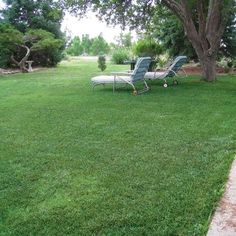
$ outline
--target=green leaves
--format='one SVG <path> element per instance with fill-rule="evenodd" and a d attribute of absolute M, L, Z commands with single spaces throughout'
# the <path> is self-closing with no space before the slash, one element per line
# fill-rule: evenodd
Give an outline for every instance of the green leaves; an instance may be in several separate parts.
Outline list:
<path fill-rule="evenodd" d="M 108 53 L 110 49 L 108 44 L 103 37 L 101 33 L 98 37 L 93 38 L 89 38 L 89 35 L 85 34 L 87 35 L 82 35 L 82 40 L 80 40 L 80 38 L 78 36 L 73 39 L 70 44 L 66 51 L 67 51 L 68 54 L 76 56 L 80 55 L 83 53 L 89 54 L 92 55 L 106 54 Z"/>
<path fill-rule="evenodd" d="M 1 24 L 0 22 L 0 67 L 4 67 L 9 66 L 10 62 L 10 56 L 16 52 L 17 52 L 17 45 L 23 44 L 23 34 L 10 25 L 8 24 Z"/>
<path fill-rule="evenodd" d="M 149 56 L 154 58 L 155 57 L 160 54 L 161 54 L 162 50 L 162 49 L 161 45 L 156 42 L 153 39 L 149 38 L 145 38 L 143 39 L 138 41 L 136 45 L 134 47 L 134 51 L 135 55 L 140 56 L 138 57 L 145 56 Z"/>
<path fill-rule="evenodd" d="M 64 36 L 60 29 L 60 25 L 63 17 L 63 11 L 58 1 L 50 0 L 5 0 L 6 8 L 2 12 L 3 21 L 11 25 L 11 30 L 7 32 L 7 35 L 2 35 L 0 41 L 5 39 L 8 50 L 12 44 L 13 45 L 14 53 L 21 57 L 22 53 L 22 49 L 16 47 L 17 44 L 24 44 L 33 50 L 29 59 L 34 61 L 34 65 L 55 65 L 62 59 L 62 52 L 64 49 L 65 41 Z M 5 65 L 10 65 L 10 54 L 8 53 L 6 57 Z"/>
<path fill-rule="evenodd" d="M 47 1 L 45 0 L 39 0 L 35 1 L 27 0 L 10 0 L 6 1 L 7 8 L 3 10 L 3 18 L 22 32 L 26 32 L 28 28 L 32 28 L 36 29 L 40 28 L 54 33 L 56 36 L 60 36 L 60 24 L 63 17 L 63 12 L 58 3 L 52 0 Z"/>
<path fill-rule="evenodd" d="M 4 47 L 8 45 L 10 47 L 14 47 L 16 43 L 17 44 L 22 44 L 23 42 L 23 34 L 13 27 L 11 25 L 7 24 L 0 24 L 0 45 L 4 46 Z"/>
<path fill-rule="evenodd" d="M 107 42 L 105 40 L 102 35 L 100 35 L 96 38 L 94 38 L 92 43 L 91 50 L 92 55 L 107 54 L 109 51 L 109 46 Z"/>
<path fill-rule="evenodd" d="M 107 66 L 106 65 L 106 57 L 103 55 L 99 55 L 98 60 L 98 68 L 102 71 L 104 71 L 105 70 Z"/>

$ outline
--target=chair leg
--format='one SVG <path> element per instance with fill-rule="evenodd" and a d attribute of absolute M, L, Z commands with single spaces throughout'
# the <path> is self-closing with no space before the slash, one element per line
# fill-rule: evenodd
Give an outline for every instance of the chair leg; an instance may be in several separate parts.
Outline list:
<path fill-rule="evenodd" d="M 178 85 L 178 80 L 176 79 L 173 80 L 173 85 Z"/>
<path fill-rule="evenodd" d="M 147 91 L 151 89 L 150 88 L 145 80 L 143 80 L 145 87 L 145 88 Z"/>
<path fill-rule="evenodd" d="M 149 91 L 150 89 L 148 85 L 145 80 L 143 80 L 144 86 L 144 88 L 143 89 L 138 91 L 132 83 L 133 90 L 134 88 L 133 95 L 136 95 Z"/>

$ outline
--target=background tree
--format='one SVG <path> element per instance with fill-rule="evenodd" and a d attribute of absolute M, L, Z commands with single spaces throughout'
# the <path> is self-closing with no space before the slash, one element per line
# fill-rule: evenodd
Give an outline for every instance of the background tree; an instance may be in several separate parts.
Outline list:
<path fill-rule="evenodd" d="M 45 1 L 47 0 L 5 0 L 6 7 L 1 11 L 2 19 L 0 19 L 0 22 L 13 26 L 15 29 L 24 34 L 27 34 L 28 31 L 32 29 L 42 29 L 53 34 L 53 41 L 51 36 L 47 41 L 48 45 L 51 45 L 47 49 L 36 50 L 29 54 L 29 59 L 34 61 L 34 65 L 49 66 L 54 66 L 62 59 L 65 41 L 63 33 L 60 31 L 60 27 L 63 15 L 63 11 L 58 4 L 58 2 L 53 0 Z M 5 66 L 10 64 L 10 59 L 8 53 L 5 56 Z M 22 47 L 22 51 L 25 51 L 26 49 Z M 58 40 L 56 44 L 54 40 Z M 63 40 L 63 46 L 61 43 Z M 44 46 L 46 49 L 46 44 Z"/>
<path fill-rule="evenodd" d="M 82 35 L 82 40 L 77 36 L 72 40 L 68 47 L 66 51 L 69 55 L 78 56 L 83 54 L 84 53 L 90 55 L 96 55 L 103 54 L 107 54 L 109 51 L 110 50 L 109 45 L 105 40 L 101 33 L 98 37 L 92 38 L 90 38 L 89 35 L 85 34 L 87 35 Z"/>
<path fill-rule="evenodd" d="M 92 44 L 90 50 L 90 51 L 92 55 L 107 54 L 109 51 L 109 45 L 105 40 L 102 35 L 101 33 L 99 36 L 93 39 Z"/>
<path fill-rule="evenodd" d="M 137 42 L 134 46 L 134 51 L 135 55 L 140 56 L 138 57 L 143 57 L 148 56 L 153 58 L 153 59 L 162 53 L 162 46 L 156 42 L 153 38 L 147 36 L 143 38 L 137 41 Z"/>
<path fill-rule="evenodd" d="M 82 46 L 80 38 L 77 36 L 73 38 L 67 49 L 68 50 L 66 50 L 69 55 L 78 56 L 82 54 L 84 50 L 83 51 L 83 46 Z"/>
<path fill-rule="evenodd" d="M 150 23 L 149 34 L 153 37 L 161 41 L 163 46 L 171 57 L 179 55 L 186 55 L 190 59 L 197 60 L 197 56 L 194 50 L 185 33 L 184 28 L 180 20 L 168 9 L 164 6 L 163 6 L 156 10 L 155 14 Z M 235 21 L 236 4 L 232 6 L 235 10 L 230 12 L 232 13 L 227 16 L 228 20 L 226 26 L 219 49 L 220 55 L 225 56 L 231 58 L 235 57 L 236 53 L 236 19 Z"/>
<path fill-rule="evenodd" d="M 115 38 L 118 47 L 120 47 L 131 48 L 132 44 L 132 37 L 131 33 L 126 33 L 125 35 L 122 31 L 117 38 L 116 36 L 116 40 Z"/>
<path fill-rule="evenodd" d="M 82 38 L 81 45 L 84 51 L 83 52 L 83 53 L 88 54 L 90 54 L 91 51 L 92 41 L 89 36 L 88 34 L 84 34 L 83 36 L 82 34 Z"/>
<path fill-rule="evenodd" d="M 58 38 L 62 35 L 60 28 L 63 17 L 63 11 L 57 1 L 51 0 L 33 0 L 35 1 L 29 0 L 3 0 L 7 6 L 2 11 L 2 15 L 5 21 L 12 25 L 21 32 L 25 33 L 29 28 L 34 29 L 43 29 L 52 33 Z"/>
<path fill-rule="evenodd" d="M 222 38 L 227 22 L 227 15 L 233 11 L 232 7 L 235 3 L 235 0 L 194 0 L 190 1 L 184 0 L 168 0 L 156 1 L 152 0 L 148 1 L 135 0 L 100 1 L 94 0 L 80 1 L 70 0 L 64 1 L 71 10 L 83 16 L 90 7 L 93 11 L 98 11 L 99 16 L 108 23 L 115 24 L 128 25 L 132 28 L 142 28 L 149 29 L 149 23 L 154 15 L 159 6 L 159 3 L 163 4 L 176 15 L 183 25 L 185 34 L 193 47 L 202 66 L 203 72 L 203 78 L 208 81 L 214 81 L 216 77 L 216 60 Z"/>
<path fill-rule="evenodd" d="M 2 65 L 6 65 L 10 66 L 14 62 L 20 68 L 22 72 L 27 72 L 26 62 L 30 56 L 32 59 L 36 56 L 40 56 L 41 58 L 45 57 L 45 60 L 51 58 L 46 54 L 52 54 L 55 56 L 57 55 L 56 51 L 60 49 L 63 45 L 64 41 L 55 38 L 53 34 L 44 30 L 39 29 L 37 30 L 29 30 L 24 34 L 19 31 L 10 25 L 4 24 L 0 24 L 0 50 L 0 58 L 2 58 L 0 62 Z M 53 63 L 52 61 L 47 63 Z M 53 53 L 50 52 L 53 51 Z"/>
<path fill-rule="evenodd" d="M 236 11 L 236 3 L 235 1 L 233 6 L 232 4 L 232 9 L 229 15 L 228 16 L 227 25 L 224 33 L 222 37 L 222 41 L 220 49 L 220 53 L 225 56 L 231 58 L 231 59 L 236 58 L 236 19 L 235 15 Z"/>
<path fill-rule="evenodd" d="M 198 60 L 197 56 L 191 44 L 187 38 L 185 34 L 183 26 L 179 19 L 168 9 L 164 6 L 160 6 L 156 11 L 150 23 L 149 31 L 147 34 L 151 37 L 159 41 L 162 46 L 164 51 L 167 52 L 170 57 L 175 57 L 179 55 L 185 55 L 191 60 Z"/>
<path fill-rule="evenodd" d="M 22 45 L 23 43 L 23 34 L 17 30 L 12 26 L 8 24 L 6 24 L 0 23 L 0 67 L 5 68 L 5 67 L 9 67 L 12 63 L 11 59 L 11 56 L 17 52 L 17 45 Z"/>
<path fill-rule="evenodd" d="M 35 30 L 30 30 L 26 32 L 25 36 L 26 42 L 26 44 L 30 46 L 32 51 L 30 58 L 36 63 L 34 64 L 38 64 L 42 66 L 55 66 L 62 58 L 62 53 L 64 49 L 64 43 L 65 45 L 64 39 L 60 39 L 56 38 L 54 34 L 44 30 L 40 29 L 33 29 Z"/>

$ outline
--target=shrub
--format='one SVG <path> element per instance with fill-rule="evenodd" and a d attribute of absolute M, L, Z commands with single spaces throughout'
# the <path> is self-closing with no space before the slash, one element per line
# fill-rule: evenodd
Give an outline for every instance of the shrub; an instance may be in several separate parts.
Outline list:
<path fill-rule="evenodd" d="M 98 58 L 98 68 L 102 70 L 100 71 L 104 71 L 106 68 L 106 59 L 104 55 L 100 55 Z"/>
<path fill-rule="evenodd" d="M 153 40 L 151 39 L 141 39 L 143 40 L 139 40 L 134 47 L 134 54 L 138 56 L 139 57 L 149 56 L 153 58 L 160 54 L 161 54 L 162 50 L 161 46 Z"/>
<path fill-rule="evenodd" d="M 228 73 L 233 70 L 234 64 L 234 63 L 233 59 L 224 57 L 220 58 L 222 59 L 216 64 L 219 66 L 224 68 L 224 72 L 227 73 Z"/>
<path fill-rule="evenodd" d="M 44 30 L 40 29 L 29 30 L 24 34 L 23 34 L 10 25 L 4 24 L 0 24 L 0 67 L 8 67 L 12 65 L 11 55 L 14 55 L 17 60 L 22 59 L 25 54 L 25 49 L 18 45 L 27 45 L 31 50 L 29 60 L 34 60 L 34 65 L 49 66 L 55 66 L 62 58 L 62 53 L 64 49 L 64 43 L 65 43 L 63 39 L 56 39 L 54 34 Z"/>
<path fill-rule="evenodd" d="M 125 49 L 119 48 L 115 50 L 112 55 L 112 61 L 116 64 L 124 64 L 124 60 L 125 61 L 129 59 L 129 51 Z"/>

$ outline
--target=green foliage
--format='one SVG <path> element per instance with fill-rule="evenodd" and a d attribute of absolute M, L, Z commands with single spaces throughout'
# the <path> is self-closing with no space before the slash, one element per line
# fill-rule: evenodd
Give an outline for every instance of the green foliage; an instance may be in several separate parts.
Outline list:
<path fill-rule="evenodd" d="M 82 54 L 93 55 L 106 54 L 108 53 L 110 49 L 108 44 L 103 37 L 101 33 L 98 37 L 92 38 L 90 38 L 89 35 L 85 34 L 86 35 L 82 35 L 82 40 L 77 36 L 73 39 L 72 40 L 70 44 L 66 50 L 69 55 L 78 56 Z"/>
<path fill-rule="evenodd" d="M 100 35 L 92 40 L 92 44 L 90 50 L 90 51 L 92 55 L 107 54 L 109 51 L 109 46 L 107 42 L 105 40 L 101 34 Z"/>
<path fill-rule="evenodd" d="M 62 36 L 60 29 L 60 25 L 63 17 L 63 12 L 57 1 L 51 0 L 34 0 L 36 1 L 28 0 L 5 0 L 6 8 L 2 12 L 3 18 L 21 32 L 25 33 L 29 28 L 34 29 L 43 29 L 47 31 L 51 32 L 58 38 Z"/>
<path fill-rule="evenodd" d="M 9 66 L 11 65 L 11 61 L 10 59 L 11 55 L 12 55 L 17 52 L 18 48 L 17 49 L 17 45 L 22 44 L 24 43 L 23 38 L 23 34 L 16 29 L 12 26 L 8 24 L 6 24 L 0 23 L 0 67 L 4 68 Z"/>
<path fill-rule="evenodd" d="M 64 41 L 60 39 L 55 38 L 54 34 L 41 29 L 37 29 L 33 30 L 31 29 L 24 34 L 20 32 L 12 26 L 7 24 L 0 24 L 0 67 L 9 67 L 12 63 L 10 58 L 13 54 L 17 59 L 22 58 L 25 52 L 19 45 L 27 45 L 31 49 L 31 53 L 29 59 L 34 61 L 34 65 L 49 66 L 55 66 L 61 59 L 62 53 L 64 46 Z"/>
<path fill-rule="evenodd" d="M 104 71 L 105 70 L 107 66 L 106 65 L 106 59 L 104 55 L 99 55 L 98 60 L 98 68 L 102 70 L 100 71 Z"/>
<path fill-rule="evenodd" d="M 151 25 L 149 32 L 152 36 L 154 38 L 160 41 L 163 47 L 163 51 L 167 53 L 170 57 L 174 57 L 180 55 L 185 55 L 190 59 L 196 60 L 197 56 L 191 44 L 187 38 L 185 34 L 184 29 L 182 24 L 176 16 L 170 11 L 164 7 L 160 7 L 162 8 L 157 11 L 156 10 L 155 16 L 152 18 Z"/>
<path fill-rule="evenodd" d="M 130 58 L 129 51 L 126 49 L 122 48 L 118 48 L 114 50 L 112 54 L 112 59 L 113 63 L 118 64 L 123 64 L 124 62 L 125 61 L 129 59 Z"/>
<path fill-rule="evenodd" d="M 186 55 L 189 59 L 196 60 L 198 59 L 196 53 L 186 35 L 182 24 L 178 18 L 169 10 L 164 7 L 159 7 L 155 12 L 155 14 L 150 22 L 150 26 L 149 31 L 153 37 L 161 42 L 165 51 L 172 57 L 179 55 Z M 227 26 L 223 35 L 220 50 L 220 56 L 233 57 L 236 55 L 236 20 L 235 15 L 236 3 L 233 3 L 231 6 L 233 10 L 228 14 L 226 18 L 226 22 Z M 195 9 L 193 2 L 191 8 Z M 207 8 L 207 2 L 205 2 L 206 6 Z"/>
<path fill-rule="evenodd" d="M 16 29 L 11 25 L 2 23 L 0 23 L 0 39 L 1 43 L 0 45 L 5 47 L 10 45 L 10 47 L 14 47 L 15 44 L 22 44 L 23 42 L 23 34 Z"/>
<path fill-rule="evenodd" d="M 91 50 L 92 43 L 92 39 L 90 39 L 88 34 L 84 34 L 86 35 L 82 35 L 82 38 L 81 45 L 83 49 L 83 53 L 86 54 L 90 54 Z"/>
<path fill-rule="evenodd" d="M 153 58 L 154 58 L 162 53 L 162 49 L 161 45 L 156 42 L 150 38 L 143 38 L 145 39 L 138 40 L 136 44 L 134 46 L 134 54 L 138 56 L 138 57 L 149 56 Z"/>
<path fill-rule="evenodd" d="M 63 15 L 63 11 L 60 7 L 58 2 L 53 0 L 45 1 L 47 0 L 37 0 L 33 1 L 29 0 L 5 0 L 6 8 L 2 12 L 2 21 L 6 22 L 24 34 L 23 41 L 24 44 L 29 47 L 32 47 L 32 52 L 29 59 L 34 61 L 34 65 L 53 66 L 57 64 L 62 58 L 62 53 L 64 49 L 65 41 L 64 36 L 60 30 L 60 26 L 62 19 Z M 4 61 L 5 66 L 9 66 L 10 60 L 10 54 L 5 53 L 6 56 Z M 22 49 L 18 48 L 17 53 L 20 58 L 23 53 Z"/>
<path fill-rule="evenodd" d="M 31 55 L 30 59 L 33 60 L 35 65 L 48 66 L 55 66 L 62 58 L 62 52 L 64 48 L 64 41 L 60 39 L 56 39 L 54 35 L 54 34 L 51 33 L 41 29 L 36 29 L 38 30 L 30 30 L 25 34 L 25 38 L 31 42 L 32 55 Z"/>
<path fill-rule="evenodd" d="M 118 37 L 117 36 L 116 40 L 118 47 L 131 48 L 132 44 L 132 38 L 131 33 L 127 33 L 127 34 L 120 33 Z"/>
<path fill-rule="evenodd" d="M 69 46 L 66 50 L 66 52 L 70 55 L 74 56 L 78 56 L 82 54 L 83 52 L 83 47 L 82 47 L 80 38 L 77 35 L 71 42 Z"/>
<path fill-rule="evenodd" d="M 236 58 L 236 1 L 234 1 L 231 5 L 231 10 L 229 14 L 227 15 L 227 19 L 226 23 L 227 25 L 225 31 L 223 35 L 222 40 L 220 51 L 221 56 L 224 56 L 232 59 Z"/>
<path fill-rule="evenodd" d="M 219 64 L 217 65 L 224 68 L 224 72 L 227 73 L 231 72 L 233 70 L 234 64 L 234 60 L 228 57 L 222 57 L 220 61 L 216 64 Z"/>

